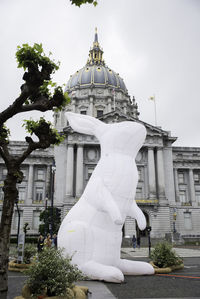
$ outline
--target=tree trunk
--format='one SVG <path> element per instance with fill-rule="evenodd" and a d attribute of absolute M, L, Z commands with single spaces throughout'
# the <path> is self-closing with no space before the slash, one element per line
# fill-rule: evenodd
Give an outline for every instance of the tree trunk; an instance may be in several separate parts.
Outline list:
<path fill-rule="evenodd" d="M 9 255 L 10 235 L 12 219 L 13 212 L 14 206 L 15 201 L 18 195 L 17 184 L 17 180 L 16 171 L 15 169 L 15 174 L 8 174 L 4 182 L 4 195 L 3 208 L 0 227 L 0 298 L 3 299 L 7 299 L 8 281 L 8 269 Z"/>

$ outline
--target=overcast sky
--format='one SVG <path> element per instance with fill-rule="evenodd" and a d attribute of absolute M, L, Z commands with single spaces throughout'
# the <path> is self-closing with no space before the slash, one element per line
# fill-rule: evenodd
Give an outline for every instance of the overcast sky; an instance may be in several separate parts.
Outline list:
<path fill-rule="evenodd" d="M 5 109 L 19 94 L 22 81 L 22 71 L 18 69 L 15 59 L 16 46 L 25 43 L 42 43 L 46 53 L 51 51 L 55 59 L 61 61 L 61 67 L 53 79 L 60 84 L 66 83 L 71 75 L 84 66 L 88 57 L 89 49 L 93 42 L 95 27 L 98 28 L 99 42 L 104 51 L 104 57 L 106 64 L 123 78 L 130 96 L 135 96 L 140 112 L 140 119 L 153 125 L 155 124 L 154 103 L 148 99 L 152 94 L 156 96 L 157 125 L 179 138 L 173 145 L 192 146 L 200 146 L 200 122 L 199 117 L 200 111 L 200 0 L 99 0 L 98 6 L 84 5 L 80 8 L 71 5 L 69 0 L 0 0 L 0 26 L 1 30 L 0 47 L 1 68 L 0 75 L 1 93 L 0 110 Z M 12 140 L 24 140 L 24 130 L 21 126 L 21 120 L 29 118 L 30 114 L 23 114 L 11 120 L 9 124 L 12 134 Z M 41 116 L 31 113 L 32 117 Z M 47 118 L 51 118 L 50 112 Z"/>

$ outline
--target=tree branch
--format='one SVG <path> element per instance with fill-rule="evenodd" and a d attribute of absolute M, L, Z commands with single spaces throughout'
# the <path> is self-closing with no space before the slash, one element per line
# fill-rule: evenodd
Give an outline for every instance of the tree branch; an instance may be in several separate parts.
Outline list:
<path fill-rule="evenodd" d="M 31 137 L 26 137 L 26 141 L 28 142 L 28 146 L 27 148 L 19 158 L 17 159 L 16 160 L 19 165 L 31 154 L 34 150 L 42 148 L 43 149 L 48 148 L 51 144 L 51 143 L 47 141 L 45 142 L 40 142 L 42 141 L 36 142 L 34 142 Z"/>
<path fill-rule="evenodd" d="M 29 95 L 28 89 L 26 88 L 25 88 L 20 95 L 13 103 L 12 105 L 11 105 L 6 109 L 0 113 L 0 126 L 2 125 L 9 119 L 13 116 L 19 113 L 21 107 L 24 103 L 28 97 Z"/>
<path fill-rule="evenodd" d="M 10 154 L 8 150 L 7 145 L 3 144 L 1 145 L 0 146 L 0 154 L 2 157 L 6 165 L 7 164 L 8 164 L 10 158 Z"/>

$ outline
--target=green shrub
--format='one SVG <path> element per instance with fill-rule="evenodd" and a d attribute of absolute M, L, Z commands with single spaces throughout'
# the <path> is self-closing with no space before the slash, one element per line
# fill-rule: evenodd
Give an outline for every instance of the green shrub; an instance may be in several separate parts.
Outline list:
<path fill-rule="evenodd" d="M 182 260 L 171 247 L 173 246 L 166 242 L 161 242 L 163 243 L 158 243 L 153 250 L 150 257 L 155 265 L 161 268 L 169 267 L 173 265 L 178 265 L 182 263 Z"/>
<path fill-rule="evenodd" d="M 35 246 L 31 244 L 25 244 L 24 249 L 24 263 L 29 264 L 31 260 L 31 259 L 37 252 L 37 250 Z"/>
<path fill-rule="evenodd" d="M 84 279 L 83 274 L 79 271 L 77 267 L 71 264 L 71 258 L 67 258 L 63 256 L 61 249 L 56 250 L 53 248 L 45 248 L 39 255 L 38 261 L 29 268 L 26 272 L 29 276 L 27 283 L 33 295 L 37 296 L 43 294 L 46 289 L 47 291 L 47 296 L 64 296 L 67 292 L 67 288 L 71 288 L 75 281 Z"/>

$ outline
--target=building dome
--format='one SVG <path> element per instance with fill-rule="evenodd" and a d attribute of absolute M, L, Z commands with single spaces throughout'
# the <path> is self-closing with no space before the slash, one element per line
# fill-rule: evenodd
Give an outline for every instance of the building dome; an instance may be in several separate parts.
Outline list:
<path fill-rule="evenodd" d="M 115 72 L 106 65 L 103 59 L 103 51 L 100 47 L 98 41 L 98 36 L 96 31 L 95 38 L 93 43 L 93 47 L 89 50 L 89 58 L 86 65 L 71 76 L 67 84 L 66 90 L 69 92 L 74 89 L 81 88 L 88 88 L 93 87 L 106 88 L 104 87 L 110 88 L 116 91 L 121 91 L 127 94 L 128 92 L 123 80 L 119 75 L 119 74 Z"/>

